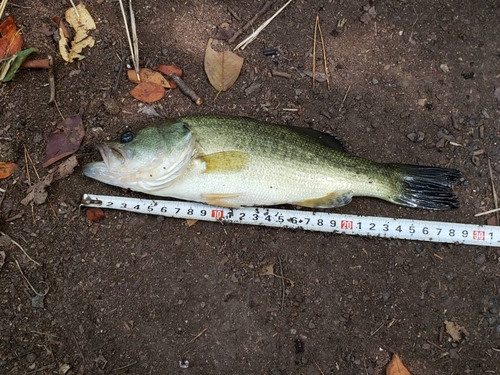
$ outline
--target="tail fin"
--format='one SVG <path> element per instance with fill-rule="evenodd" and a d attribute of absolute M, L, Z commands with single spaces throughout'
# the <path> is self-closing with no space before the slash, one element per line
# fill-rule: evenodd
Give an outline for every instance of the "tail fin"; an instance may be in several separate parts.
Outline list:
<path fill-rule="evenodd" d="M 454 169 L 398 164 L 390 164 L 400 175 L 401 187 L 399 194 L 394 198 L 393 202 L 401 205 L 418 208 L 437 210 L 445 210 L 454 209 L 460 207 L 459 200 L 453 192 L 451 186 L 456 183 L 461 176 L 460 172 Z"/>

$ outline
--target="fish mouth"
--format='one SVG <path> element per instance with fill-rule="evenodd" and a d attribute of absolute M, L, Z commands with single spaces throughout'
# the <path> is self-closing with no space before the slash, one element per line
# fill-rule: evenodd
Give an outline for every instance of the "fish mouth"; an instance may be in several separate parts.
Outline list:
<path fill-rule="evenodd" d="M 104 160 L 90 163 L 84 166 L 83 170 L 83 174 L 88 177 L 96 179 L 103 182 L 109 180 L 114 168 L 117 164 L 121 165 L 125 163 L 125 157 L 122 151 L 118 148 L 112 145 L 102 143 L 95 146 Z"/>

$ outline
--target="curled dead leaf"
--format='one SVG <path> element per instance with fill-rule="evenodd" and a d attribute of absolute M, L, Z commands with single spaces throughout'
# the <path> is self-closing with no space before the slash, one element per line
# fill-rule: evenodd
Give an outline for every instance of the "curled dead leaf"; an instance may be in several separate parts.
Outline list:
<path fill-rule="evenodd" d="M 23 38 L 20 33 L 20 31 L 15 23 L 14 16 L 10 15 L 5 21 L 0 24 L 0 32 L 1 36 L 0 41 L 0 59 L 13 55 L 17 52 L 21 50 L 23 43 Z"/>
<path fill-rule="evenodd" d="M 205 55 L 204 64 L 205 71 L 212 86 L 219 92 L 228 90 L 236 81 L 240 74 L 244 59 L 241 57 L 230 51 L 223 51 L 219 52 L 214 50 L 212 47 L 213 38 L 210 38 L 207 44 Z"/>
<path fill-rule="evenodd" d="M 4 179 L 10 176 L 13 172 L 17 166 L 17 164 L 10 162 L 0 162 L 0 179 Z"/>
<path fill-rule="evenodd" d="M 65 13 L 65 19 L 75 31 L 74 39 L 71 42 L 71 46 L 68 51 L 69 34 L 61 20 L 57 17 L 53 17 L 52 20 L 58 24 L 60 37 L 59 44 L 59 50 L 64 60 L 68 62 L 71 62 L 76 59 L 80 60 L 84 58 L 84 56 L 80 54 L 84 48 L 94 46 L 95 42 L 94 38 L 88 35 L 88 31 L 96 29 L 96 25 L 92 17 L 82 2 L 76 6 L 77 11 L 71 6 Z"/>
<path fill-rule="evenodd" d="M 387 366 L 386 371 L 386 375 L 411 375 L 411 374 L 402 362 L 398 354 L 395 353 L 392 358 L 392 359 Z"/>
<path fill-rule="evenodd" d="M 150 82 L 158 84 L 166 88 L 171 88 L 170 82 L 160 73 L 147 68 L 140 68 L 139 75 L 140 81 L 137 80 L 137 75 L 135 70 L 127 70 L 127 74 L 129 81 L 136 83 L 145 82 Z"/>
<path fill-rule="evenodd" d="M 105 214 L 103 210 L 101 208 L 97 207 L 89 207 L 85 212 L 85 214 L 88 220 L 93 221 L 97 221 L 101 220 L 105 218 Z"/>
<path fill-rule="evenodd" d="M 130 91 L 130 94 L 136 99 L 140 101 L 150 103 L 155 102 L 163 98 L 165 94 L 165 90 L 162 85 L 150 82 L 140 82 L 135 88 Z"/>
<path fill-rule="evenodd" d="M 464 328 L 466 327 L 461 326 L 455 322 L 451 321 L 445 321 L 446 332 L 449 334 L 454 342 L 458 342 L 462 340 L 462 335 L 466 335 L 465 336 L 469 335 L 468 331 Z"/>

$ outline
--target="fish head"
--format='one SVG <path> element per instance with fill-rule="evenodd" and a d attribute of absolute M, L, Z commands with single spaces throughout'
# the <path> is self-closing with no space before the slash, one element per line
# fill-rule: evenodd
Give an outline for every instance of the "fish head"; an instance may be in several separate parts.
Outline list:
<path fill-rule="evenodd" d="M 87 164 L 83 170 L 84 175 L 108 184 L 141 191 L 153 190 L 171 182 L 180 175 L 189 162 L 193 152 L 194 144 L 192 134 L 188 127 L 182 123 L 169 124 L 162 123 L 146 127 L 136 132 L 128 131 L 124 133 L 116 140 L 99 144 L 96 146 L 103 160 Z"/>

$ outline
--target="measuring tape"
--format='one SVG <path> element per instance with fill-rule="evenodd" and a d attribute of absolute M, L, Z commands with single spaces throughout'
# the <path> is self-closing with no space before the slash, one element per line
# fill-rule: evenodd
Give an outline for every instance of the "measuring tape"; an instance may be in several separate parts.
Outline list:
<path fill-rule="evenodd" d="M 500 247 L 500 227 L 469 224 L 366 216 L 269 208 L 242 207 L 235 209 L 216 207 L 199 203 L 176 201 L 170 201 L 84 194 L 81 202 L 81 206 L 107 208 L 177 218 L 264 226 L 315 231 L 339 233 L 345 234 L 433 242 Z"/>

